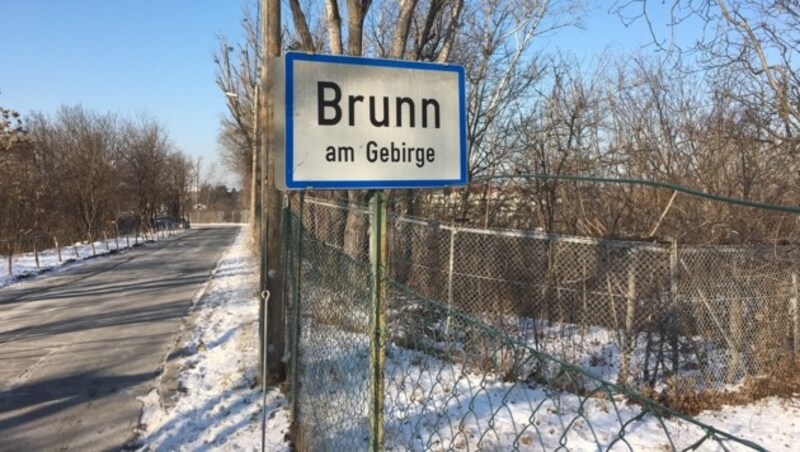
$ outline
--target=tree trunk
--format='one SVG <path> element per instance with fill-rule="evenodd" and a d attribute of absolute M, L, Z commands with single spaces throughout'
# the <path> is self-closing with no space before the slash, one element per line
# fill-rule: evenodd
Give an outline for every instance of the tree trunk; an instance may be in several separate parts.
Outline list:
<path fill-rule="evenodd" d="M 348 11 L 348 54 L 354 56 L 360 56 L 362 53 L 363 27 L 364 20 L 372 0 L 348 0 L 347 13 Z"/>
<path fill-rule="evenodd" d="M 262 187 L 261 267 L 259 287 L 262 293 L 269 293 L 269 303 L 261 303 L 259 319 L 262 343 L 267 345 L 262 351 L 262 383 L 283 381 L 286 368 L 284 363 L 286 338 L 284 318 L 286 304 L 283 298 L 283 278 L 284 266 L 281 260 L 281 246 L 283 238 L 281 231 L 281 223 L 284 195 L 277 190 L 273 176 L 277 158 L 273 133 L 267 133 L 261 147 L 262 171 Z M 264 41 L 265 59 L 279 57 L 281 53 L 281 4 L 279 0 L 262 0 L 264 32 L 262 37 Z M 268 60 L 261 66 L 263 83 L 265 87 L 259 101 L 264 103 L 261 132 L 273 131 L 275 112 L 271 72 L 272 68 Z"/>
<path fill-rule="evenodd" d="M 338 0 L 326 0 L 325 4 L 326 8 L 326 18 L 331 49 L 331 53 L 335 55 L 339 55 L 343 54 L 343 44 L 341 30 L 341 18 L 339 12 Z"/>
<path fill-rule="evenodd" d="M 627 301 L 624 332 L 622 336 L 621 353 L 621 359 L 619 379 L 617 383 L 622 386 L 626 386 L 630 371 L 631 359 L 634 351 L 635 335 L 634 326 L 636 298 L 636 276 L 632 265 L 628 272 L 628 286 Z"/>
<path fill-rule="evenodd" d="M 726 383 L 735 383 L 738 379 L 740 371 L 743 367 L 742 355 L 743 335 L 744 330 L 743 325 L 743 312 L 741 300 L 731 300 L 729 308 L 729 329 L 733 350 L 730 350 L 730 360 L 726 375 Z"/>
<path fill-rule="evenodd" d="M 360 261 L 365 261 L 367 249 L 367 243 L 368 216 L 356 208 L 364 206 L 364 192 L 360 190 L 348 190 L 348 199 L 350 207 L 347 212 L 344 234 L 344 249 L 347 254 Z"/>
<path fill-rule="evenodd" d="M 390 54 L 390 58 L 397 59 L 402 59 L 404 56 L 406 48 L 411 20 L 413 16 L 413 12 L 417 4 L 417 0 L 401 0 L 399 16 Z"/>
<path fill-rule="evenodd" d="M 460 16 L 463 6 L 463 0 L 454 0 L 450 23 L 445 32 L 444 45 L 437 56 L 436 61 L 440 63 L 445 63 L 448 59 L 455 41 L 456 32 L 460 21 Z"/>
<path fill-rule="evenodd" d="M 305 52 L 315 52 L 316 48 L 313 38 L 309 29 L 307 20 L 298 0 L 289 0 L 289 5 L 292 13 L 294 25 L 297 32 L 301 39 L 301 50 Z"/>
<path fill-rule="evenodd" d="M 11 241 L 8 241 L 7 244 L 8 244 L 7 263 L 7 268 L 9 276 L 13 276 L 13 245 Z"/>

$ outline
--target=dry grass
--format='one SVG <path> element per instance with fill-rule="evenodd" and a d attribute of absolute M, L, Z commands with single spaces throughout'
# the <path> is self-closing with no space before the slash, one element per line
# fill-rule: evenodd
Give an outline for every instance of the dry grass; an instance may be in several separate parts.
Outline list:
<path fill-rule="evenodd" d="M 706 410 L 717 410 L 726 405 L 745 405 L 773 395 L 786 400 L 800 397 L 800 355 L 793 360 L 785 360 L 773 366 L 767 374 L 759 377 L 748 377 L 743 383 L 740 389 L 736 391 L 710 389 L 698 391 L 695 380 L 684 378 L 671 378 L 667 383 L 667 388 L 660 391 L 651 389 L 641 391 L 644 396 L 684 414 L 695 415 Z"/>

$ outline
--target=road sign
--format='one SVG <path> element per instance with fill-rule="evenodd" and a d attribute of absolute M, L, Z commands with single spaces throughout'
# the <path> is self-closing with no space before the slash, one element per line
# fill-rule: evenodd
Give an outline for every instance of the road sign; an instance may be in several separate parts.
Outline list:
<path fill-rule="evenodd" d="M 420 62 L 295 53 L 288 53 L 280 61 L 279 79 L 275 83 L 279 97 L 276 103 L 283 111 L 276 111 L 276 142 L 284 148 L 278 155 L 276 182 L 285 189 L 358 189 L 439 187 L 464 185 L 467 181 L 465 82 L 463 67 Z"/>

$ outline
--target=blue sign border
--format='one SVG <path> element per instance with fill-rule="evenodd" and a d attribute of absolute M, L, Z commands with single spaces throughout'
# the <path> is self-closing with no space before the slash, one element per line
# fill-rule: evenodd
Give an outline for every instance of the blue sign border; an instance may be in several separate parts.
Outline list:
<path fill-rule="evenodd" d="M 462 66 L 400 60 L 366 58 L 347 56 L 321 55 L 290 52 L 284 55 L 285 93 L 284 105 L 285 129 L 285 186 L 290 189 L 372 189 L 395 188 L 436 188 L 465 185 L 467 181 L 468 168 L 466 132 L 465 74 Z M 429 180 L 379 180 L 313 181 L 307 180 L 295 181 L 292 174 L 294 151 L 294 61 L 311 61 L 309 62 L 410 69 L 415 70 L 453 72 L 457 73 L 459 94 L 460 175 L 459 179 Z"/>

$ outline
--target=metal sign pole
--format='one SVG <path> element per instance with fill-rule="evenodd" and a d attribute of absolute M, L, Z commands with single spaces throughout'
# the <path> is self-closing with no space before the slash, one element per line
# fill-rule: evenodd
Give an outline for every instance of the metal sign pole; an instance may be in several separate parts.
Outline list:
<path fill-rule="evenodd" d="M 370 330 L 370 402 L 369 411 L 370 433 L 370 451 L 382 451 L 383 443 L 384 372 L 385 358 L 386 315 L 386 296 L 385 273 L 387 266 L 388 237 L 386 233 L 387 227 L 387 204 L 386 196 L 382 190 L 376 190 L 370 200 L 371 222 L 370 251 L 371 275 L 371 310 L 369 332 Z"/>

